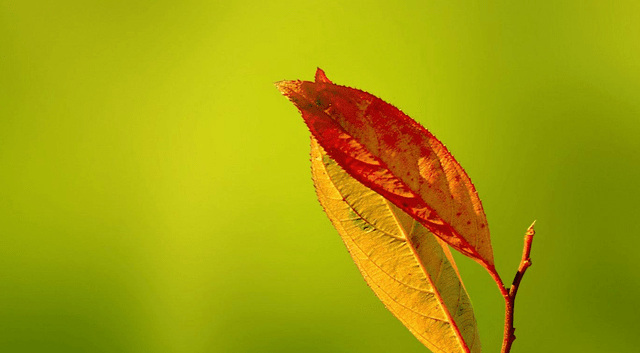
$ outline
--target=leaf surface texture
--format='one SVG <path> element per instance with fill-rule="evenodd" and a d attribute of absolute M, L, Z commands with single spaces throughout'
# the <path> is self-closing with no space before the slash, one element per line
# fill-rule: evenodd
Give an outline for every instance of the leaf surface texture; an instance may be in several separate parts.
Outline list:
<path fill-rule="evenodd" d="M 338 231 L 367 283 L 383 303 L 419 340 L 433 352 L 481 352 L 480 341 L 472 306 L 447 245 L 434 236 L 429 230 L 379 194 L 357 181 L 347 173 L 326 153 L 312 136 L 311 150 L 312 172 L 314 183 L 319 200 L 334 226 Z"/>
<path fill-rule="evenodd" d="M 364 91 L 334 84 L 318 69 L 315 82 L 303 81 L 283 81 L 276 84 L 280 91 L 298 107 L 312 134 L 330 157 L 334 160 L 350 175 L 400 208 L 458 251 L 475 260 L 488 269 L 495 269 L 492 249 L 486 217 L 476 191 L 467 174 L 441 142 L 426 129 L 395 107 Z"/>

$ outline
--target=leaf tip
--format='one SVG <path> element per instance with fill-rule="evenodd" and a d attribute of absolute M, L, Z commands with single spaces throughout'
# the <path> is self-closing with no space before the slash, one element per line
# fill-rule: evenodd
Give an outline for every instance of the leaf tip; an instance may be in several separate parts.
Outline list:
<path fill-rule="evenodd" d="M 288 97 L 290 97 L 291 93 L 293 93 L 299 85 L 299 81 L 279 81 L 274 83 L 274 84 L 279 91 L 284 95 Z"/>
<path fill-rule="evenodd" d="M 322 69 L 318 67 L 315 74 L 315 82 L 318 83 L 322 82 L 323 83 L 332 83 L 327 77 L 325 73 Z"/>

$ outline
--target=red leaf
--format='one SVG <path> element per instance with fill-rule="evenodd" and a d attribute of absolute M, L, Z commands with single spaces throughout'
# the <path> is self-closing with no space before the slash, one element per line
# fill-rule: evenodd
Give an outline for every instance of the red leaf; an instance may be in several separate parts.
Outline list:
<path fill-rule="evenodd" d="M 395 107 L 364 91 L 333 84 L 319 68 L 316 73 L 316 82 L 302 81 L 281 81 L 276 84 L 279 90 L 297 106 L 312 134 L 330 157 L 355 179 L 383 196 L 410 215 L 458 251 L 475 260 L 488 269 L 495 269 L 487 221 L 479 197 L 467 174 L 442 143 L 422 126 Z"/>

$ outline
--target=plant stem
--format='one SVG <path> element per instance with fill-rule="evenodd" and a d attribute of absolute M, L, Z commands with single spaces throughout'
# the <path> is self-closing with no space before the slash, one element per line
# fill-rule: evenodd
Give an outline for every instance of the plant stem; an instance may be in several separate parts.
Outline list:
<path fill-rule="evenodd" d="M 512 284 L 511 288 L 506 292 L 503 290 L 504 286 L 501 281 L 498 284 L 505 299 L 505 328 L 501 353 L 509 353 L 513 342 L 516 338 L 514 333 L 515 329 L 513 325 L 514 319 L 514 312 L 515 300 L 520 283 L 527 269 L 532 264 L 530 255 L 533 239 L 535 232 L 534 228 L 535 222 L 528 228 L 524 238 L 524 246 L 522 258 L 519 267 Z"/>
<path fill-rule="evenodd" d="M 488 270 L 490 274 L 498 286 L 499 289 L 502 295 L 506 298 L 509 296 L 509 292 L 507 288 L 505 287 L 503 282 L 497 271 L 494 266 L 488 268 Z"/>

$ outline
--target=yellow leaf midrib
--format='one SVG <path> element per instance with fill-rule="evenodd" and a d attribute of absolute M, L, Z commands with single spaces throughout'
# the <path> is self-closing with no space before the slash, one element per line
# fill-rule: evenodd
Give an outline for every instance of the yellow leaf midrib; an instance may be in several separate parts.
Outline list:
<path fill-rule="evenodd" d="M 430 282 L 433 292 L 437 299 L 443 312 L 448 319 L 449 324 L 453 327 L 460 347 L 462 347 L 467 353 L 469 350 L 466 346 L 461 332 L 446 305 L 440 293 L 436 284 L 441 275 L 444 266 L 442 264 L 439 268 L 438 274 L 434 280 L 432 280 L 430 274 L 426 269 L 419 254 L 416 251 L 415 247 L 412 242 L 410 235 L 406 233 L 403 226 L 397 216 L 392 204 L 385 198 L 384 201 L 394 218 L 401 232 L 403 232 L 410 249 L 420 265 L 420 267 L 426 280 Z M 412 226 L 412 232 L 414 228 L 416 221 L 413 219 Z M 458 305 L 461 296 L 458 294 Z"/>

